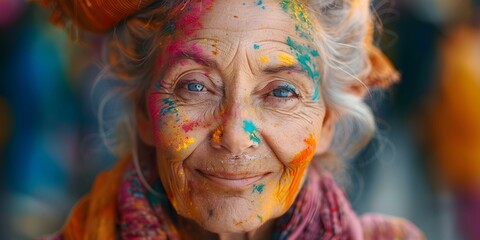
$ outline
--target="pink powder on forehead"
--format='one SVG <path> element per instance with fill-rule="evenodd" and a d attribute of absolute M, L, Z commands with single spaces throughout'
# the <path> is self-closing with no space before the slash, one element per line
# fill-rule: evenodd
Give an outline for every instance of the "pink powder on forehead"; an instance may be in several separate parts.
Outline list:
<path fill-rule="evenodd" d="M 179 57 L 179 53 L 180 54 L 187 49 L 184 45 L 185 45 L 185 38 L 190 36 L 203 27 L 200 20 L 201 16 L 211 9 L 214 2 L 214 0 L 201 0 L 191 4 L 185 7 L 184 12 L 179 18 L 172 19 L 173 23 L 175 26 L 175 31 L 170 35 L 165 36 L 173 40 L 170 44 L 166 46 L 166 50 L 174 59 Z M 189 51 L 192 51 L 200 53 L 201 49 L 194 45 L 187 47 Z M 162 56 L 160 56 L 156 63 L 163 64 L 162 59 L 161 61 Z"/>

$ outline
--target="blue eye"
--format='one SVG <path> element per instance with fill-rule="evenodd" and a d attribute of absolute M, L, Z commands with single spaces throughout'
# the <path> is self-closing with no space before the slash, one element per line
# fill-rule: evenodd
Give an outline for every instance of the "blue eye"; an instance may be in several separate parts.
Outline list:
<path fill-rule="evenodd" d="M 295 95 L 297 95 L 295 90 L 293 87 L 289 86 L 282 86 L 278 88 L 273 90 L 272 93 L 273 96 L 281 98 L 287 98 L 292 97 Z"/>
<path fill-rule="evenodd" d="M 199 92 L 204 91 L 205 88 L 203 84 L 196 82 L 192 82 L 194 83 L 188 83 L 187 85 L 187 89 L 190 91 Z"/>

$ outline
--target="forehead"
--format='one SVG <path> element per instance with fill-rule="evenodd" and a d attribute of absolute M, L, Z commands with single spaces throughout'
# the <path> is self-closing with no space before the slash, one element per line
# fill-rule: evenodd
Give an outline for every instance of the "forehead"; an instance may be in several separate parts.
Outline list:
<path fill-rule="evenodd" d="M 310 31 L 309 26 L 305 27 L 305 22 L 310 23 L 309 16 L 304 10 L 303 6 L 300 2 L 295 0 L 291 1 L 285 0 L 281 1 L 269 0 L 254 0 L 240 1 L 236 0 L 204 1 L 192 1 L 186 8 L 181 17 L 185 20 L 185 25 L 190 24 L 194 24 L 194 20 L 198 21 L 198 27 L 196 33 L 192 37 L 198 37 L 203 34 L 214 34 L 220 37 L 224 37 L 248 38 L 255 34 L 256 41 L 267 40 L 274 40 L 278 37 L 282 37 L 284 42 L 287 36 L 304 36 L 306 31 Z M 201 30 L 209 30 L 207 32 Z"/>
<path fill-rule="evenodd" d="M 257 1 L 263 3 L 260 5 L 255 1 L 247 1 L 249 2 L 223 0 L 214 2 L 210 10 L 205 12 L 202 17 L 202 22 L 206 28 L 218 28 L 227 29 L 233 32 L 242 32 L 267 28 L 290 29 L 294 26 L 293 21 L 282 9 L 279 3 L 272 1 Z"/>

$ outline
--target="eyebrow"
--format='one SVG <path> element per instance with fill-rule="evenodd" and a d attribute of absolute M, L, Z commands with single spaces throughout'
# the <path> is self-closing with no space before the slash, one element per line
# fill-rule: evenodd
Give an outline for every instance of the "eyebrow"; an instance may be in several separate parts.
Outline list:
<path fill-rule="evenodd" d="M 217 68 L 217 63 L 213 60 L 207 58 L 196 52 L 188 51 L 182 51 L 180 54 L 180 59 L 189 59 L 194 61 L 202 65 L 207 66 L 213 68 Z"/>
<path fill-rule="evenodd" d="M 269 74 L 273 74 L 281 72 L 285 72 L 291 71 L 303 73 L 308 73 L 298 64 L 294 64 L 292 65 L 284 66 L 286 65 L 277 66 L 269 66 L 262 70 L 265 73 Z"/>
<path fill-rule="evenodd" d="M 189 59 L 194 61 L 202 65 L 212 68 L 217 68 L 217 62 L 204 56 L 199 53 L 186 50 L 188 51 L 182 51 L 180 54 L 179 60 L 182 59 Z M 267 74 L 274 74 L 282 72 L 287 72 L 291 71 L 298 72 L 304 74 L 308 74 L 308 72 L 307 71 L 303 69 L 301 65 L 297 63 L 291 65 L 269 66 L 268 66 L 261 71 Z"/>

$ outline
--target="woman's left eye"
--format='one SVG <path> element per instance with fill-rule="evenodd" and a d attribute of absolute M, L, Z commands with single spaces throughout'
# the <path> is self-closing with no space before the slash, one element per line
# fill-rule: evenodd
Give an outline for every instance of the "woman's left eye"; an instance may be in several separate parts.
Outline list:
<path fill-rule="evenodd" d="M 298 95 L 293 87 L 287 86 L 282 86 L 273 90 L 270 95 L 280 98 L 289 98 L 293 97 L 298 96 Z"/>
<path fill-rule="evenodd" d="M 205 86 L 203 84 L 196 82 L 191 82 L 186 85 L 186 88 L 190 91 L 197 92 L 201 92 L 205 90 Z"/>

